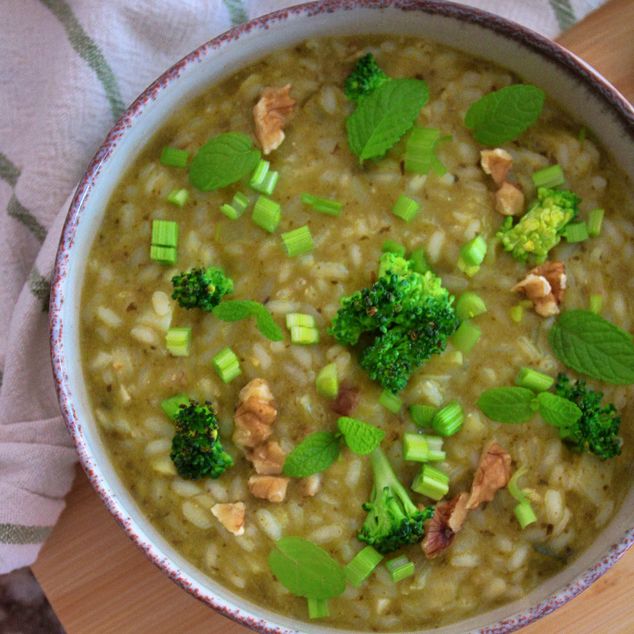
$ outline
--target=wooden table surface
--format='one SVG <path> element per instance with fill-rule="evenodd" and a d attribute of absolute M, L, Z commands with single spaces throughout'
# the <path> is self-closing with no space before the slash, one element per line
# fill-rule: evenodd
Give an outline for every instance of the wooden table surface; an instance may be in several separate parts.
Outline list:
<path fill-rule="evenodd" d="M 190 634 L 245 634 L 248 630 L 217 614 L 179 588 L 149 561 L 116 524 L 92 489 L 83 473 L 79 471 L 74 487 L 67 500 L 67 507 L 33 569 L 68 634 L 178 634 L 186 632 Z M 523 634 L 552 633 L 588 634 L 597 632 L 615 634 L 634 633 L 634 549 L 588 590 L 553 614 L 523 630 Z M 634 100 L 634 0 L 611 0 L 598 11 L 560 38 L 562 43 L 594 66 L 616 85 L 630 100 Z"/>

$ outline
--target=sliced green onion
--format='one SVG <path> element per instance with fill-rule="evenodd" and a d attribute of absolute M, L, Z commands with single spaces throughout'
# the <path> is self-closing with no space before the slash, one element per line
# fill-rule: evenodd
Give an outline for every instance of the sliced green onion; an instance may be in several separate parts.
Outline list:
<path fill-rule="evenodd" d="M 487 252 L 487 244 L 484 238 L 478 235 L 474 238 L 462 246 L 460 250 L 460 256 L 458 262 L 458 268 L 468 276 L 473 277 L 479 270 L 480 266 L 484 260 Z"/>
<path fill-rule="evenodd" d="M 406 222 L 410 222 L 418 212 L 420 205 L 417 201 L 404 195 L 400 195 L 392 209 L 392 213 Z"/>
<path fill-rule="evenodd" d="M 327 398 L 333 399 L 337 397 L 339 390 L 339 386 L 336 363 L 330 363 L 321 369 L 316 378 L 316 389 L 319 394 Z"/>
<path fill-rule="evenodd" d="M 268 232 L 272 233 L 276 230 L 281 218 L 281 207 L 278 203 L 260 194 L 255 204 L 252 215 L 253 222 Z"/>
<path fill-rule="evenodd" d="M 536 188 L 541 187 L 553 188 L 564 184 L 565 180 L 563 170 L 559 164 L 555 164 L 537 171 L 532 174 L 532 179 Z"/>
<path fill-rule="evenodd" d="M 248 196 L 241 192 L 236 192 L 232 200 L 231 204 L 226 203 L 220 206 L 221 212 L 231 219 L 234 220 L 242 216 L 242 215 L 248 206 L 249 202 Z"/>
<path fill-rule="evenodd" d="M 391 240 L 385 240 L 382 246 L 382 253 L 393 253 L 401 257 L 405 257 L 406 250 L 405 246 L 395 241 Z"/>
<path fill-rule="evenodd" d="M 264 194 L 271 195 L 276 187 L 279 176 L 279 172 L 270 170 L 270 162 L 262 159 L 258 164 L 250 180 L 249 184 L 251 188 Z"/>
<path fill-rule="evenodd" d="M 215 355 L 212 360 L 212 365 L 223 382 L 228 383 L 241 374 L 241 370 L 238 357 L 235 354 L 228 346 Z"/>
<path fill-rule="evenodd" d="M 406 433 L 403 437 L 403 459 L 407 461 L 424 462 L 442 461 L 446 459 L 446 454 L 442 449 L 443 441 L 441 437 L 424 435 L 412 433 Z"/>
<path fill-rule="evenodd" d="M 400 581 L 413 575 L 415 571 L 415 566 L 413 562 L 408 559 L 404 554 L 391 560 L 387 561 L 385 565 L 394 583 L 398 583 Z"/>
<path fill-rule="evenodd" d="M 292 343 L 307 345 L 314 344 L 319 342 L 319 332 L 315 327 L 293 326 L 290 329 L 291 339 Z"/>
<path fill-rule="evenodd" d="M 177 206 L 183 208 L 189 198 L 189 194 L 188 190 L 183 188 L 184 189 L 175 189 L 170 192 L 167 197 L 167 201 Z"/>
<path fill-rule="evenodd" d="M 318 197 L 304 192 L 301 196 L 302 202 L 312 207 L 316 211 L 333 216 L 339 216 L 343 207 L 343 204 L 335 200 Z"/>
<path fill-rule="evenodd" d="M 402 407 L 402 400 L 396 395 L 384 389 L 379 398 L 379 403 L 391 412 L 395 414 L 399 413 Z"/>
<path fill-rule="evenodd" d="M 423 274 L 431 269 L 427 261 L 424 250 L 421 246 L 412 252 L 409 257 L 410 262 L 412 262 L 412 267 L 414 271 L 418 273 Z"/>
<path fill-rule="evenodd" d="M 187 406 L 190 402 L 189 397 L 185 394 L 178 394 L 160 402 L 163 411 L 171 420 L 175 420 L 181 405 Z"/>
<path fill-rule="evenodd" d="M 439 129 L 415 127 L 410 134 L 406 142 L 404 161 L 404 171 L 427 175 L 432 170 L 439 176 L 444 175 L 447 171 L 443 164 L 437 157 L 435 152 L 438 144 L 443 141 L 452 139 L 450 136 L 441 137 Z"/>
<path fill-rule="evenodd" d="M 173 247 L 166 247 L 155 245 L 151 245 L 150 250 L 150 259 L 157 262 L 164 264 L 172 264 L 176 263 L 177 259 L 177 250 Z"/>
<path fill-rule="evenodd" d="M 151 244 L 156 246 L 173 247 L 177 247 L 178 243 L 179 230 L 179 226 L 177 222 L 164 220 L 153 220 L 152 223 L 151 240 Z"/>
<path fill-rule="evenodd" d="M 439 469 L 428 464 L 423 464 L 420 472 L 415 478 L 411 486 L 412 490 L 428 497 L 434 500 L 438 501 L 448 493 L 449 487 L 449 476 Z"/>
<path fill-rule="evenodd" d="M 359 587 L 363 582 L 374 570 L 384 557 L 371 546 L 366 546 L 354 556 L 354 557 L 344 568 L 347 582 L 354 587 Z"/>
<path fill-rule="evenodd" d="M 462 426 L 464 419 L 464 414 L 461 406 L 457 401 L 453 401 L 448 404 L 437 411 L 432 420 L 431 427 L 439 434 L 446 437 L 451 436 L 458 432 Z"/>
<path fill-rule="evenodd" d="M 520 323 L 523 318 L 524 309 L 521 303 L 513 306 L 510 310 L 510 316 L 512 320 L 516 323 Z"/>
<path fill-rule="evenodd" d="M 536 392 L 541 392 L 549 390 L 553 386 L 555 379 L 550 376 L 527 367 L 522 367 L 519 372 L 515 380 L 517 386 L 526 388 Z"/>
<path fill-rule="evenodd" d="M 480 296 L 473 292 L 469 291 L 463 293 L 457 301 L 455 307 L 457 316 L 461 320 L 469 319 L 487 312 L 487 308 L 485 302 Z"/>
<path fill-rule="evenodd" d="M 481 336 L 481 332 L 480 328 L 468 320 L 462 322 L 456 331 L 451 337 L 451 341 L 455 348 L 459 351 L 466 354 L 471 351 Z"/>
<path fill-rule="evenodd" d="M 310 619 L 316 619 L 328 617 L 330 615 L 328 599 L 323 599 L 307 598 L 308 612 Z"/>
<path fill-rule="evenodd" d="M 311 328 L 315 328 L 315 320 L 313 316 L 308 314 L 300 313 L 288 313 L 286 316 L 286 325 L 289 330 L 295 326 L 299 326 Z"/>
<path fill-rule="evenodd" d="M 517 519 L 522 529 L 528 525 L 537 521 L 536 516 L 528 499 L 525 493 L 519 486 L 519 480 L 528 470 L 523 466 L 515 471 L 508 484 L 507 488 L 512 497 L 518 502 L 514 510 Z"/>
<path fill-rule="evenodd" d="M 187 151 L 172 147 L 164 147 L 161 153 L 160 159 L 160 163 L 166 166 L 183 168 L 187 165 L 189 154 Z"/>
<path fill-rule="evenodd" d="M 588 215 L 587 225 L 588 235 L 591 237 L 597 237 L 600 235 L 604 216 L 604 209 L 601 208 L 597 208 L 590 211 Z"/>
<path fill-rule="evenodd" d="M 191 348 L 191 327 L 177 327 L 175 328 L 169 328 L 166 334 L 166 349 L 174 356 L 189 356 Z"/>
<path fill-rule="evenodd" d="M 308 253 L 313 250 L 314 245 L 311 233 L 308 225 L 303 226 L 288 232 L 282 233 L 281 237 L 288 256 L 292 257 Z"/>
<path fill-rule="evenodd" d="M 585 241 L 589 238 L 589 234 L 587 228 L 586 222 L 577 222 L 566 225 L 564 231 L 564 235 L 568 243 L 577 243 Z"/>
<path fill-rule="evenodd" d="M 592 312 L 596 314 L 600 314 L 603 304 L 603 296 L 599 294 L 594 294 L 590 296 L 589 308 Z"/>
<path fill-rule="evenodd" d="M 409 409 L 410 415 L 415 425 L 419 427 L 431 427 L 431 422 L 438 408 L 429 405 L 419 404 L 412 404 Z"/>

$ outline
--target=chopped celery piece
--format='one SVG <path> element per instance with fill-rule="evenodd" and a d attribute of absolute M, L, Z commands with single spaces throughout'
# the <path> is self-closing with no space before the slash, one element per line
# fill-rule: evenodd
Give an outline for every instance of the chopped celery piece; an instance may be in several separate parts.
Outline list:
<path fill-rule="evenodd" d="M 179 226 L 177 222 L 164 220 L 153 220 L 152 223 L 151 240 L 151 244 L 155 246 L 173 247 L 177 247 L 178 243 L 179 230 Z"/>
<path fill-rule="evenodd" d="M 257 188 L 263 184 L 269 172 L 270 166 L 270 162 L 266 160 L 261 159 L 258 163 L 250 179 L 249 184 L 252 188 Z"/>
<path fill-rule="evenodd" d="M 485 302 L 480 296 L 473 292 L 469 291 L 463 293 L 457 301 L 455 307 L 457 316 L 461 320 L 466 320 L 485 313 L 487 309 Z"/>
<path fill-rule="evenodd" d="M 451 342 L 457 350 L 465 354 L 471 351 L 481 336 L 481 332 L 480 328 L 468 320 L 462 322 L 451 338 Z"/>
<path fill-rule="evenodd" d="M 528 470 L 523 466 L 516 470 L 508 483 L 507 488 L 512 497 L 518 502 L 514 510 L 517 519 L 522 529 L 528 525 L 537 521 L 535 514 L 525 493 L 519 486 L 519 480 Z"/>
<path fill-rule="evenodd" d="M 308 345 L 318 343 L 319 341 L 319 332 L 315 327 L 293 326 L 290 329 L 292 343 Z"/>
<path fill-rule="evenodd" d="M 410 253 L 409 259 L 412 264 L 413 270 L 418 273 L 423 274 L 431 269 L 426 259 L 425 253 L 423 248 L 419 247 Z"/>
<path fill-rule="evenodd" d="M 187 165 L 189 154 L 187 151 L 172 147 L 164 147 L 160 157 L 160 163 L 166 166 L 183 168 Z"/>
<path fill-rule="evenodd" d="M 311 233 L 308 225 L 303 226 L 288 232 L 282 233 L 281 237 L 288 256 L 292 257 L 305 254 L 312 251 L 314 245 Z"/>
<path fill-rule="evenodd" d="M 255 204 L 252 215 L 253 222 L 268 232 L 272 233 L 276 230 L 281 218 L 281 207 L 278 203 L 260 194 Z"/>
<path fill-rule="evenodd" d="M 354 556 L 354 557 L 344 568 L 347 582 L 354 587 L 359 587 L 363 582 L 374 570 L 384 557 L 371 546 L 366 546 Z"/>
<path fill-rule="evenodd" d="M 312 207 L 316 211 L 333 216 L 339 216 L 343 207 L 343 204 L 335 200 L 318 197 L 304 192 L 301 196 L 302 202 Z"/>
<path fill-rule="evenodd" d="M 184 394 L 178 394 L 162 401 L 161 403 L 161 407 L 163 411 L 171 420 L 175 420 L 181 405 L 187 406 L 191 402 L 188 396 Z"/>
<path fill-rule="evenodd" d="M 555 379 L 550 376 L 527 367 L 522 367 L 519 372 L 515 380 L 517 386 L 526 388 L 536 392 L 541 392 L 549 390 L 553 386 Z"/>
<path fill-rule="evenodd" d="M 587 228 L 589 237 L 597 237 L 600 235 L 604 216 L 604 209 L 600 208 L 596 208 L 589 212 L 588 217 L 587 224 Z"/>
<path fill-rule="evenodd" d="M 191 347 L 191 327 L 177 327 L 175 328 L 169 328 L 166 334 L 166 346 L 168 351 L 174 356 L 189 356 Z"/>
<path fill-rule="evenodd" d="M 510 315 L 512 320 L 516 323 L 520 323 L 523 318 L 524 309 L 521 303 L 513 306 L 510 310 Z"/>
<path fill-rule="evenodd" d="M 451 436 L 458 432 L 462 426 L 464 419 L 464 415 L 462 407 L 456 400 L 448 404 L 437 411 L 432 420 L 431 425 L 435 432 L 443 436 Z"/>
<path fill-rule="evenodd" d="M 420 208 L 420 204 L 415 200 L 404 195 L 400 195 L 392 209 L 393 214 L 407 222 L 410 222 L 414 217 Z"/>
<path fill-rule="evenodd" d="M 427 441 L 424 436 L 414 433 L 405 433 L 403 437 L 403 459 L 407 461 L 424 462 L 428 460 L 429 452 Z"/>
<path fill-rule="evenodd" d="M 248 206 L 249 202 L 249 198 L 241 192 L 236 192 L 232 200 L 231 204 L 226 203 L 220 206 L 221 212 L 231 219 L 234 220 L 242 216 L 242 215 Z"/>
<path fill-rule="evenodd" d="M 225 203 L 220 206 L 220 211 L 231 220 L 235 220 L 239 218 L 241 214 L 230 204 Z"/>
<path fill-rule="evenodd" d="M 415 571 L 415 566 L 413 562 L 408 559 L 404 554 L 391 560 L 387 561 L 385 565 L 394 583 L 397 583 L 402 580 L 413 575 Z"/>
<path fill-rule="evenodd" d="M 327 398 L 333 399 L 337 397 L 339 391 L 339 387 L 336 363 L 330 363 L 321 369 L 316 378 L 316 389 L 319 394 Z"/>
<path fill-rule="evenodd" d="M 589 308 L 592 312 L 596 314 L 600 314 L 603 304 L 603 296 L 599 294 L 594 294 L 590 296 Z"/>
<path fill-rule="evenodd" d="M 404 258 L 406 251 L 405 247 L 401 244 L 395 241 L 391 240 L 385 240 L 382 246 L 382 252 L 386 253 L 390 252 L 400 256 Z"/>
<path fill-rule="evenodd" d="M 449 476 L 439 469 L 428 464 L 423 464 L 420 472 L 415 478 L 411 487 L 414 491 L 437 501 L 446 495 L 449 489 Z"/>
<path fill-rule="evenodd" d="M 186 203 L 189 197 L 189 193 L 187 189 L 175 189 L 170 192 L 167 197 L 167 201 L 177 206 L 182 208 Z"/>
<path fill-rule="evenodd" d="M 402 405 L 402 400 L 396 395 L 384 389 L 379 398 L 379 403 L 391 412 L 395 414 L 399 413 L 401 409 Z"/>
<path fill-rule="evenodd" d="M 412 404 L 409 409 L 410 415 L 414 423 L 419 427 L 431 427 L 431 422 L 438 408 L 429 405 L 419 404 Z"/>
<path fill-rule="evenodd" d="M 155 245 L 151 245 L 150 250 L 150 259 L 157 262 L 164 264 L 172 264 L 176 263 L 177 259 L 177 253 L 176 248 L 172 247 L 167 247 Z"/>
<path fill-rule="evenodd" d="M 462 271 L 469 277 L 473 277 L 479 270 L 480 266 L 484 260 L 487 252 L 487 244 L 483 237 L 479 235 L 474 238 L 462 246 L 460 250 L 460 255 L 457 266 Z"/>
<path fill-rule="evenodd" d="M 313 316 L 308 314 L 300 313 L 288 313 L 286 316 L 286 325 L 288 329 L 290 329 L 295 326 L 299 326 L 311 328 L 315 328 L 315 320 Z"/>
<path fill-rule="evenodd" d="M 330 615 L 328 599 L 323 599 L 307 598 L 308 612 L 310 619 L 316 619 L 328 617 Z"/>
<path fill-rule="evenodd" d="M 565 180 L 563 170 L 559 164 L 555 164 L 537 171 L 532 174 L 532 179 L 536 188 L 542 187 L 553 188 L 564 184 Z"/>
<path fill-rule="evenodd" d="M 586 224 L 585 222 L 576 222 L 566 225 L 564 231 L 564 235 L 568 243 L 575 243 L 582 242 L 588 239 L 589 235 Z"/>
<path fill-rule="evenodd" d="M 537 518 L 533 509 L 529 501 L 527 500 L 520 503 L 515 506 L 514 511 L 516 518 L 522 529 L 531 524 L 536 522 Z"/>
<path fill-rule="evenodd" d="M 238 357 L 235 354 L 228 346 L 215 355 L 212 360 L 212 365 L 223 382 L 228 383 L 241 374 L 241 370 Z"/>

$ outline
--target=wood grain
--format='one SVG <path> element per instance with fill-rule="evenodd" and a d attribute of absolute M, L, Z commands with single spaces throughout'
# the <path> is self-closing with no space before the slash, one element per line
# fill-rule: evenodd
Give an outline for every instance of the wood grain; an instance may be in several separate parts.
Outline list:
<path fill-rule="evenodd" d="M 215 613 L 180 589 L 152 564 L 118 527 L 88 483 L 83 473 L 78 473 L 74 488 L 68 498 L 66 509 L 33 569 L 68 634 L 177 634 L 184 631 L 190 634 L 245 634 L 248 630 Z M 634 551 L 630 551 L 618 564 L 588 590 L 555 613 L 524 629 L 523 634 L 553 633 L 562 634 L 592 634 L 599 632 L 622 634 L 634 632 Z M 560 41 L 571 50 L 590 63 L 618 87 L 628 99 L 634 100 L 634 0 L 611 0 L 599 10 L 563 36 Z"/>

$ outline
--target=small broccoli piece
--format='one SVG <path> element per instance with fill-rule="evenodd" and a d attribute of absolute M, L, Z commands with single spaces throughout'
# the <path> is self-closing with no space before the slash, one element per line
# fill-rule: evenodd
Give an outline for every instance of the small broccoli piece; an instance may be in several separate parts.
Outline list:
<path fill-rule="evenodd" d="M 604 460 L 620 454 L 622 441 L 618 434 L 621 421 L 613 404 L 600 406 L 604 393 L 587 388 L 585 380 L 578 380 L 573 384 L 565 374 L 558 374 L 555 385 L 555 392 L 558 396 L 568 399 L 577 405 L 582 410 L 582 416 L 577 422 L 570 426 L 560 430 L 561 438 L 576 451 L 592 453 Z"/>
<path fill-rule="evenodd" d="M 353 101 L 357 101 L 363 97 L 371 93 L 382 84 L 390 79 L 377 64 L 376 60 L 372 54 L 369 53 L 358 60 L 354 68 L 345 81 L 344 88 L 344 92 L 347 98 Z"/>
<path fill-rule="evenodd" d="M 187 479 L 218 478 L 227 469 L 233 466 L 233 458 L 224 450 L 219 437 L 218 424 L 213 406 L 208 402 L 201 404 L 192 400 L 189 405 L 181 405 L 175 418 L 176 432 L 173 438 L 170 456 L 180 476 Z"/>
<path fill-rule="evenodd" d="M 447 339 L 457 328 L 459 323 L 452 305 L 454 299 L 442 285 L 442 281 L 430 271 L 421 274 L 414 271 L 412 263 L 393 253 L 386 253 L 381 256 L 378 280 L 370 287 L 361 290 L 341 299 L 341 307 L 334 319 L 329 332 L 342 344 L 354 346 L 365 332 L 369 335 L 369 340 L 364 340 L 365 347 L 361 352 L 361 364 L 371 377 L 389 391 L 396 393 L 406 386 L 410 376 L 419 366 L 433 354 L 441 352 L 446 347 Z"/>
<path fill-rule="evenodd" d="M 526 214 L 520 218 L 519 222 L 513 226 L 510 217 L 505 222 L 497 235 L 501 240 L 504 249 L 509 252 L 517 259 L 524 262 L 528 260 L 538 264 L 544 262 L 549 251 L 561 241 L 561 234 L 565 226 L 576 217 L 580 200 L 573 192 L 540 187 L 537 191 L 537 199 Z"/>
<path fill-rule="evenodd" d="M 389 553 L 403 546 L 420 542 L 424 536 L 424 523 L 433 516 L 434 507 L 430 506 L 421 511 L 415 506 L 406 490 L 396 476 L 382 449 L 378 448 L 372 452 L 370 459 L 373 471 L 374 483 L 370 501 L 363 504 L 363 509 L 369 514 L 357 536 L 359 540 L 372 546 L 380 553 Z"/>
<path fill-rule="evenodd" d="M 206 268 L 193 268 L 188 271 L 175 275 L 171 280 L 174 290 L 171 297 L 177 301 L 182 308 L 199 308 L 210 313 L 213 308 L 219 304 L 223 296 L 233 291 L 233 282 L 219 267 L 210 267 Z"/>

